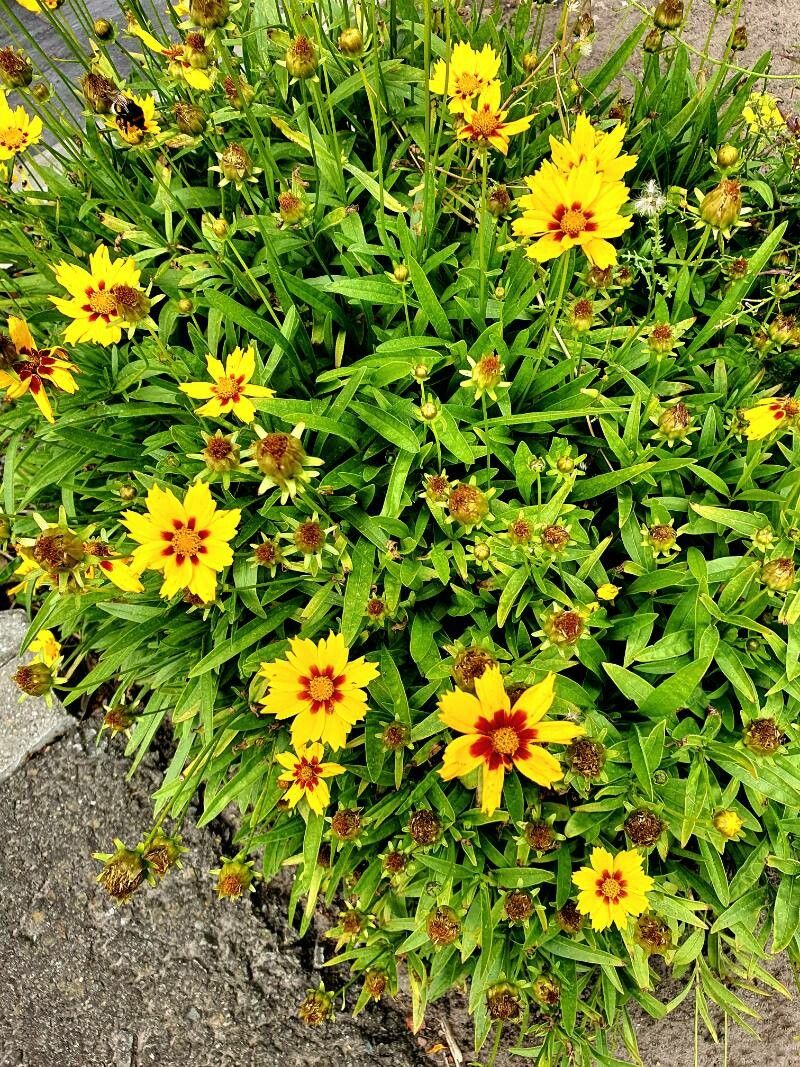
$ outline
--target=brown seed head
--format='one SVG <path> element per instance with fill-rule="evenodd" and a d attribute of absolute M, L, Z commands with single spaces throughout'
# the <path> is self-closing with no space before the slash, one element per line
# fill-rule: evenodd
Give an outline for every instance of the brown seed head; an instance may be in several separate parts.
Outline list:
<path fill-rule="evenodd" d="M 668 925 L 659 917 L 648 912 L 639 916 L 636 922 L 634 933 L 634 941 L 649 955 L 664 955 L 672 946 L 672 936 Z"/>
<path fill-rule="evenodd" d="M 554 917 L 557 925 L 564 933 L 575 934 L 580 930 L 583 924 L 583 917 L 574 901 L 567 901 L 563 907 L 556 912 Z"/>
<path fill-rule="evenodd" d="M 551 851 L 558 847 L 558 842 L 554 833 L 550 825 L 546 822 L 542 820 L 527 823 L 524 832 L 525 839 L 528 845 L 540 853 L 546 853 Z"/>
<path fill-rule="evenodd" d="M 497 660 L 490 652 L 478 646 L 472 646 L 458 653 L 453 664 L 452 673 L 457 686 L 463 690 L 471 693 L 475 693 L 475 681 L 483 675 L 486 670 L 497 665 Z"/>
<path fill-rule="evenodd" d="M 572 770 L 591 780 L 599 779 L 602 773 L 605 761 L 605 750 L 602 744 L 590 738 L 581 737 L 573 741 L 566 750 L 566 758 Z"/>
<path fill-rule="evenodd" d="M 484 493 L 476 487 L 465 483 L 458 483 L 450 492 L 448 498 L 448 507 L 453 518 L 465 526 L 472 526 L 482 521 L 489 512 L 489 503 Z"/>
<path fill-rule="evenodd" d="M 412 813 L 409 822 L 409 833 L 415 843 L 421 847 L 432 845 L 440 838 L 442 831 L 441 821 L 435 813 L 428 809 L 421 809 Z"/>
<path fill-rule="evenodd" d="M 441 906 L 433 909 L 426 922 L 426 931 L 431 942 L 438 947 L 446 946 L 455 942 L 460 934 L 461 926 L 457 915 L 451 907 Z"/>
<path fill-rule="evenodd" d="M 752 720 L 744 730 L 743 739 L 746 746 L 753 753 L 760 756 L 770 756 L 775 754 L 782 746 L 784 739 L 784 734 L 773 718 L 766 717 Z"/>
<path fill-rule="evenodd" d="M 522 923 L 528 920 L 533 912 L 534 903 L 531 894 L 523 890 L 513 890 L 506 894 L 504 901 L 504 909 L 506 917 L 511 923 Z"/>
<path fill-rule="evenodd" d="M 661 819 L 652 812 L 643 808 L 632 811 L 623 823 L 625 832 L 633 844 L 638 847 L 648 847 L 656 843 L 663 832 L 665 825 Z"/>
<path fill-rule="evenodd" d="M 331 821 L 331 830 L 333 834 L 338 840 L 345 841 L 353 840 L 358 837 L 361 827 L 361 817 L 358 809 L 341 809 L 334 814 Z"/>

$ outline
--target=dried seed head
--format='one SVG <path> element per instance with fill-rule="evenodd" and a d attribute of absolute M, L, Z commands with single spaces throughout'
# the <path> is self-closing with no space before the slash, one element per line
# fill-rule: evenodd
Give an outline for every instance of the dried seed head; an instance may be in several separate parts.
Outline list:
<path fill-rule="evenodd" d="M 169 870 L 178 863 L 180 857 L 186 850 L 182 845 L 178 836 L 170 836 L 158 833 L 153 838 L 144 850 L 143 857 L 152 872 L 158 877 L 164 877 Z"/>
<path fill-rule="evenodd" d="M 746 26 L 742 25 L 738 25 L 733 30 L 729 36 L 728 45 L 731 51 L 738 51 L 745 50 L 748 46 L 748 36 Z"/>
<path fill-rule="evenodd" d="M 531 991 L 533 997 L 542 1007 L 552 1008 L 558 1005 L 560 1000 L 561 990 L 559 983 L 552 978 L 541 974 L 532 984 Z"/>
<path fill-rule="evenodd" d="M 677 539 L 677 535 L 675 530 L 671 525 L 662 523 L 651 525 L 648 529 L 648 538 L 652 547 L 660 552 L 668 552 L 675 546 Z"/>
<path fill-rule="evenodd" d="M 765 562 L 760 573 L 760 581 L 771 590 L 778 592 L 788 592 L 795 583 L 796 571 L 793 561 L 787 557 L 781 557 Z"/>
<path fill-rule="evenodd" d="M 570 646 L 576 644 L 585 631 L 585 622 L 581 613 L 575 609 L 563 610 L 557 609 L 550 613 L 545 621 L 543 628 L 551 643 L 563 646 Z"/>
<path fill-rule="evenodd" d="M 253 167 L 251 158 L 247 150 L 240 144 L 232 141 L 219 156 L 220 171 L 228 182 L 242 182 L 252 175 Z"/>
<path fill-rule="evenodd" d="M 611 267 L 601 268 L 594 266 L 589 271 L 587 277 L 587 281 L 590 286 L 596 289 L 606 289 L 612 282 L 613 272 Z"/>
<path fill-rule="evenodd" d="M 299 440 L 292 435 L 284 432 L 273 432 L 258 440 L 253 447 L 253 454 L 257 464 L 262 473 L 269 476 L 282 486 L 287 482 L 295 479 L 302 475 L 306 454 Z"/>
<path fill-rule="evenodd" d="M 556 524 L 546 526 L 541 532 L 540 541 L 543 549 L 548 552 L 555 555 L 561 553 L 568 547 L 570 540 L 570 535 L 568 530 L 563 526 Z"/>
<path fill-rule="evenodd" d="M 293 191 L 287 190 L 279 194 L 277 200 L 279 213 L 283 222 L 287 225 L 295 225 L 301 222 L 305 218 L 307 211 L 307 207 L 306 202 Z"/>
<path fill-rule="evenodd" d="M 206 467 L 211 471 L 217 473 L 229 472 L 236 469 L 239 465 L 240 457 L 240 451 L 239 447 L 232 438 L 223 434 L 219 429 L 214 435 L 208 438 L 202 454 Z"/>
<path fill-rule="evenodd" d="M 9 89 L 16 89 L 27 86 L 31 83 L 33 76 L 33 68 L 30 60 L 24 53 L 9 46 L 0 47 L 0 84 Z"/>
<path fill-rule="evenodd" d="M 135 716 L 129 708 L 121 704 L 117 704 L 108 709 L 104 714 L 101 729 L 106 730 L 113 735 L 123 733 L 129 729 L 135 721 Z"/>
<path fill-rule="evenodd" d="M 222 27 L 227 22 L 230 8 L 229 0 L 189 0 L 189 17 L 194 25 L 210 29 Z"/>
<path fill-rule="evenodd" d="M 434 812 L 428 809 L 421 809 L 412 813 L 409 822 L 409 834 L 417 845 L 423 847 L 434 844 L 440 838 L 442 831 L 442 825 L 440 820 Z"/>
<path fill-rule="evenodd" d="M 679 401 L 662 412 L 658 420 L 658 428 L 668 440 L 678 440 L 684 438 L 690 430 L 692 423 L 692 417 L 686 405 Z"/>
<path fill-rule="evenodd" d="M 532 524 L 523 516 L 519 516 L 509 524 L 507 532 L 508 537 L 511 543 L 516 546 L 522 546 L 530 543 L 533 537 L 534 531 Z"/>
<path fill-rule="evenodd" d="M 302 80 L 312 77 L 316 72 L 318 64 L 317 52 L 314 44 L 305 34 L 300 34 L 293 39 L 285 54 L 285 61 L 287 69 L 292 77 Z"/>
<path fill-rule="evenodd" d="M 216 887 L 218 898 L 222 899 L 237 900 L 241 899 L 245 892 L 249 891 L 253 887 L 254 877 L 252 863 L 239 861 L 240 860 L 223 860 L 221 866 L 217 872 L 217 883 Z"/>
<path fill-rule="evenodd" d="M 521 1010 L 520 998 L 517 988 L 508 983 L 501 982 L 489 988 L 486 995 L 486 1007 L 489 1018 L 499 1022 L 513 1021 L 519 1017 Z"/>
<path fill-rule="evenodd" d="M 540 853 L 546 853 L 552 851 L 558 847 L 558 842 L 551 826 L 546 822 L 542 820 L 537 820 L 526 825 L 524 832 L 525 839 L 528 845 Z"/>
<path fill-rule="evenodd" d="M 294 532 L 293 539 L 295 546 L 305 555 L 317 555 L 322 551 L 327 539 L 326 533 L 318 521 L 311 519 L 300 523 Z"/>
<path fill-rule="evenodd" d="M 450 492 L 448 498 L 448 508 L 453 518 L 464 526 L 472 526 L 481 522 L 489 512 L 489 504 L 486 495 L 477 487 L 463 483 L 458 483 Z"/>
<path fill-rule="evenodd" d="M 386 991 L 388 983 L 388 978 L 385 972 L 375 969 L 371 969 L 366 972 L 364 982 L 364 990 L 372 1000 L 377 1001 L 381 1000 Z"/>
<path fill-rule="evenodd" d="M 508 213 L 512 204 L 512 200 L 507 188 L 503 185 L 497 185 L 491 191 L 487 199 L 487 210 L 492 217 L 498 218 Z"/>
<path fill-rule="evenodd" d="M 395 875 L 401 873 L 407 865 L 407 859 L 405 855 L 398 851 L 392 849 L 385 854 L 383 861 L 383 870 L 390 875 Z"/>
<path fill-rule="evenodd" d="M 660 0 L 653 14 L 653 20 L 656 26 L 662 29 L 667 29 L 672 30 L 680 26 L 684 18 L 684 5 L 683 0 Z"/>
<path fill-rule="evenodd" d="M 638 847 L 648 847 L 656 843 L 663 832 L 665 825 L 661 819 L 652 812 L 643 808 L 632 811 L 623 823 L 625 832 L 633 844 Z"/>
<path fill-rule="evenodd" d="M 457 686 L 461 689 L 471 693 L 475 693 L 475 681 L 483 675 L 486 670 L 497 665 L 497 660 L 490 652 L 478 646 L 472 646 L 458 653 L 453 664 L 452 674 Z"/>
<path fill-rule="evenodd" d="M 361 829 L 361 817 L 358 809 L 341 809 L 334 814 L 331 821 L 331 830 L 333 834 L 338 840 L 345 841 L 351 841 L 358 837 Z"/>
<path fill-rule="evenodd" d="M 298 1008 L 298 1016 L 305 1025 L 315 1028 L 320 1027 L 333 1018 L 333 996 L 321 986 L 318 990 L 309 990 L 306 996 Z"/>
<path fill-rule="evenodd" d="M 440 906 L 433 909 L 426 920 L 426 931 L 431 942 L 438 947 L 446 946 L 454 943 L 460 935 L 461 926 L 457 915 L 452 908 L 445 906 Z"/>
<path fill-rule="evenodd" d="M 574 301 L 570 313 L 570 324 L 577 333 L 583 333 L 590 330 L 594 321 L 594 306 L 592 300 L 586 297 Z"/>
<path fill-rule="evenodd" d="M 82 78 L 81 85 L 85 101 L 91 110 L 96 114 L 109 114 L 113 103 L 118 94 L 115 84 L 109 79 L 103 75 L 90 72 Z"/>
<path fill-rule="evenodd" d="M 139 852 L 118 844 L 116 852 L 103 861 L 103 868 L 97 880 L 116 904 L 124 904 L 130 899 L 146 878 L 146 864 Z"/>
<path fill-rule="evenodd" d="M 583 917 L 574 901 L 567 901 L 562 908 L 556 911 L 554 918 L 559 928 L 565 933 L 574 934 L 580 930 L 583 924 Z"/>
<path fill-rule="evenodd" d="M 531 894 L 523 890 L 513 890 L 506 894 L 504 901 L 504 909 L 506 917 L 511 923 L 523 923 L 529 919 L 533 912 L 534 902 Z"/>
<path fill-rule="evenodd" d="M 399 751 L 407 746 L 410 736 L 409 728 L 403 723 L 395 722 L 387 725 L 381 733 L 381 744 L 386 750 L 394 752 Z M 412 823 L 417 815 L 421 815 L 423 812 L 417 812 L 412 818 Z M 413 838 L 417 840 L 414 832 L 410 829 Z M 417 841 L 418 845 L 423 842 Z"/>
<path fill-rule="evenodd" d="M 634 940 L 636 944 L 643 948 L 647 955 L 664 955 L 672 946 L 672 936 L 668 925 L 659 917 L 649 913 L 638 916 L 634 931 Z"/>
<path fill-rule="evenodd" d="M 28 696 L 35 697 L 43 696 L 50 692 L 53 687 L 53 675 L 51 669 L 45 664 L 41 662 L 34 662 L 27 664 L 21 665 L 12 676 L 13 681 L 21 692 Z"/>
<path fill-rule="evenodd" d="M 173 111 L 178 129 L 182 134 L 189 136 L 199 136 L 205 129 L 207 122 L 207 117 L 203 109 L 196 105 L 183 102 L 179 102 L 174 105 Z"/>
<path fill-rule="evenodd" d="M 42 569 L 52 573 L 67 573 L 74 570 L 84 559 L 86 553 L 83 539 L 65 526 L 52 526 L 43 531 L 37 538 L 32 549 L 32 556 Z"/>
<path fill-rule="evenodd" d="M 261 566 L 274 567 L 280 560 L 280 550 L 275 540 L 267 539 L 257 545 L 253 553 L 253 557 L 256 563 Z"/>
<path fill-rule="evenodd" d="M 743 733 L 743 741 L 747 748 L 756 755 L 763 756 L 770 756 L 775 754 L 782 746 L 784 739 L 783 732 L 774 720 L 768 716 L 750 721 Z"/>
<path fill-rule="evenodd" d="M 126 323 L 137 323 L 148 317 L 151 305 L 150 301 L 142 290 L 136 287 L 120 284 L 111 287 L 110 292 L 115 302 L 117 315 Z"/>
<path fill-rule="evenodd" d="M 606 758 L 605 749 L 601 743 L 590 738 L 581 737 L 572 742 L 566 750 L 566 758 L 573 772 L 580 774 L 591 780 L 599 779 L 602 773 Z"/>

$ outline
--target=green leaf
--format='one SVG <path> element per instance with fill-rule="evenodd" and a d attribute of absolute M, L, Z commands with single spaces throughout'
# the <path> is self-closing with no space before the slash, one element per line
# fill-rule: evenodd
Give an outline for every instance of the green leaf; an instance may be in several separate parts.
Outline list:
<path fill-rule="evenodd" d="M 366 608 L 370 595 L 373 579 L 373 568 L 375 548 L 366 538 L 357 540 L 352 553 L 352 569 L 347 578 L 344 595 L 341 626 L 341 631 L 347 646 L 351 645 L 363 626 Z"/>
<path fill-rule="evenodd" d="M 419 441 L 411 428 L 394 415 L 388 413 L 375 406 L 360 402 L 351 402 L 351 409 L 362 421 L 387 441 L 408 452 L 415 453 L 419 451 Z"/>

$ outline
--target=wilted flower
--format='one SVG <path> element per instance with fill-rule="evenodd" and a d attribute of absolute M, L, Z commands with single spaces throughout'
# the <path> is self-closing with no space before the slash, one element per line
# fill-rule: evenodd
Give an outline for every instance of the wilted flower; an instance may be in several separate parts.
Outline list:
<path fill-rule="evenodd" d="M 451 907 L 440 906 L 433 909 L 426 921 L 426 932 L 431 942 L 437 947 L 447 946 L 455 942 L 460 935 L 461 929 L 460 921 L 456 913 Z"/>
<path fill-rule="evenodd" d="M 763 717 L 751 721 L 745 728 L 743 734 L 743 740 L 746 747 L 753 753 L 760 756 L 770 756 L 775 754 L 782 746 L 784 739 L 783 731 L 771 717 Z"/>
<path fill-rule="evenodd" d="M 536 1001 L 543 1007 L 550 1008 L 557 1006 L 560 1001 L 561 995 L 561 988 L 558 982 L 549 976 L 541 975 L 534 980 L 531 989 L 531 994 Z"/>
<path fill-rule="evenodd" d="M 487 990 L 486 999 L 486 1011 L 490 1019 L 499 1022 L 505 1022 L 512 1021 L 518 1018 L 521 1012 L 520 996 L 517 987 L 507 982 L 501 982 L 492 986 Z"/>
<path fill-rule="evenodd" d="M 33 68 L 29 57 L 22 52 L 9 46 L 0 47 L 0 83 L 9 89 L 17 89 L 29 85 L 33 77 Z"/>
<path fill-rule="evenodd" d="M 672 935 L 668 925 L 659 917 L 649 912 L 639 916 L 634 927 L 634 942 L 643 949 L 648 956 L 655 955 L 663 955 L 672 948 Z"/>

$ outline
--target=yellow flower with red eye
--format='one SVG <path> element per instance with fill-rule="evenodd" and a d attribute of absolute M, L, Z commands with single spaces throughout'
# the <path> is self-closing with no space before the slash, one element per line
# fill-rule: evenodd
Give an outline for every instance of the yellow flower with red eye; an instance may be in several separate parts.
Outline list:
<path fill-rule="evenodd" d="M 480 92 L 475 108 L 467 102 L 463 112 L 464 121 L 456 133 L 459 139 L 472 142 L 483 148 L 491 146 L 506 156 L 508 150 L 510 137 L 527 130 L 533 120 L 534 115 L 528 115 L 512 121 L 505 120 L 509 110 L 501 108 L 501 88 L 499 82 L 494 82 Z"/>
<path fill-rule="evenodd" d="M 302 798 L 306 799 L 312 811 L 321 815 L 330 802 L 330 789 L 325 779 L 344 773 L 345 768 L 339 764 L 322 761 L 324 746 L 317 741 L 308 745 L 299 747 L 296 752 L 286 751 L 275 756 L 276 761 L 289 773 L 280 776 L 279 783 L 286 791 L 284 797 L 290 808 L 294 808 Z"/>
<path fill-rule="evenodd" d="M 64 338 L 69 343 L 94 342 L 105 346 L 120 342 L 124 328 L 130 334 L 138 323 L 147 319 L 150 303 L 140 286 L 140 273 L 132 257 L 111 259 L 108 247 L 102 244 L 90 256 L 88 269 L 62 261 L 54 268 L 57 283 L 68 291 L 70 297 L 49 297 L 59 311 L 73 320 L 65 331 Z"/>
<path fill-rule="evenodd" d="M 230 544 L 238 526 L 241 514 L 239 509 L 219 510 L 206 482 L 196 482 L 187 491 L 183 500 L 179 500 L 170 489 L 162 490 L 154 485 L 147 494 L 147 515 L 131 511 L 125 511 L 122 521 L 139 545 L 133 552 L 133 569 L 137 574 L 147 570 L 163 571 L 162 597 L 170 597 L 182 590 L 188 590 L 207 604 L 215 599 L 217 573 L 233 562 L 233 554 Z"/>
<path fill-rule="evenodd" d="M 115 586 L 125 592 L 141 593 L 144 587 L 129 565 L 130 557 L 117 557 L 105 542 L 97 540 L 90 540 L 85 543 L 86 553 L 97 560 L 97 568 L 103 576 L 107 577 Z M 94 575 L 94 566 L 91 562 L 86 569 L 87 577 L 91 579 Z"/>
<path fill-rule="evenodd" d="M 45 418 L 52 424 L 54 420 L 52 407 L 45 388 L 45 383 L 49 383 L 64 392 L 72 394 L 78 390 L 71 372 L 77 371 L 77 367 L 66 358 L 67 354 L 63 347 L 41 349 L 37 348 L 27 323 L 22 319 L 11 316 L 8 321 L 11 347 L 0 355 L 0 388 L 5 388 L 8 399 L 17 399 L 29 392 Z"/>
<path fill-rule="evenodd" d="M 28 646 L 28 650 L 33 653 L 38 661 L 42 662 L 48 666 L 52 666 L 59 660 L 61 653 L 61 645 L 50 630 L 44 629 L 38 632 L 35 638 Z"/>
<path fill-rule="evenodd" d="M 582 868 L 573 876 L 573 881 L 580 890 L 577 900 L 577 907 L 580 913 L 589 917 L 593 930 L 602 931 L 613 924 L 622 929 L 626 926 L 629 916 L 639 915 L 647 909 L 648 903 L 646 894 L 653 886 L 654 880 L 643 872 L 642 856 L 636 850 L 625 850 L 613 855 L 602 847 L 594 847 L 590 859 L 590 865 Z"/>
<path fill-rule="evenodd" d="M 266 712 L 274 715 L 280 720 L 292 718 L 292 742 L 296 747 L 316 740 L 326 744 L 334 751 L 343 748 L 351 728 L 365 717 L 367 706 L 366 686 L 379 675 L 378 668 L 361 657 L 350 661 L 348 648 L 342 635 L 330 633 L 328 637 L 315 643 L 309 639 L 293 638 L 285 658 L 262 664 L 259 673 L 269 682 L 269 691 L 261 702 Z"/>
<path fill-rule="evenodd" d="M 440 775 L 445 781 L 464 776 L 477 768 L 481 770 L 481 810 L 490 815 L 500 806 L 505 774 L 513 769 L 540 785 L 547 787 L 564 777 L 559 761 L 543 747 L 549 743 L 566 744 L 585 732 L 581 725 L 565 722 L 542 721 L 553 703 L 555 676 L 551 673 L 541 682 L 526 689 L 512 705 L 497 667 L 491 667 L 475 680 L 475 695 L 459 690 L 446 693 L 439 700 L 439 718 L 444 725 L 463 735 L 450 742 L 446 749 Z"/>
<path fill-rule="evenodd" d="M 527 255 L 541 263 L 554 258 L 575 246 L 583 251 L 592 266 L 604 269 L 616 263 L 616 250 L 608 239 L 618 237 L 633 224 L 631 220 L 621 215 L 620 210 L 628 198 L 628 188 L 620 182 L 606 182 L 591 162 L 580 163 L 565 174 L 547 160 L 535 175 L 524 179 L 531 192 L 518 199 L 524 214 L 511 223 L 515 236 L 538 239 L 528 248 Z"/>
<path fill-rule="evenodd" d="M 759 399 L 755 406 L 744 410 L 742 414 L 748 423 L 743 433 L 749 441 L 760 440 L 777 430 L 782 430 L 797 427 L 800 414 L 800 400 L 790 397 L 773 397 Z"/>
<path fill-rule="evenodd" d="M 553 164 L 564 174 L 588 161 L 605 182 L 620 181 L 626 172 L 634 167 L 638 159 L 636 155 L 620 155 L 626 127 L 620 123 L 608 132 L 595 129 L 584 112 L 577 116 L 570 138 L 560 139 L 550 136 L 551 157 Z"/>
<path fill-rule="evenodd" d="M 236 415 L 242 422 L 251 423 L 255 416 L 255 408 L 250 398 L 272 398 L 275 394 L 272 389 L 251 384 L 255 368 L 255 350 L 251 344 L 244 350 L 237 346 L 228 356 L 225 365 L 209 354 L 206 359 L 209 376 L 213 379 L 211 383 L 195 382 L 182 384 L 179 389 L 194 399 L 208 399 L 207 403 L 196 409 L 196 413 L 218 418 L 229 413 Z"/>
<path fill-rule="evenodd" d="M 0 160 L 7 160 L 26 150 L 40 141 L 43 127 L 41 119 L 37 116 L 30 117 L 21 105 L 13 109 L 8 104 L 5 92 L 0 89 Z"/>
<path fill-rule="evenodd" d="M 430 92 L 448 97 L 448 105 L 450 112 L 463 113 L 471 100 L 496 80 L 501 59 L 487 43 L 481 51 L 476 51 L 467 42 L 458 42 L 452 50 L 449 61 L 439 60 L 434 67 L 429 82 Z"/>
<path fill-rule="evenodd" d="M 51 11 L 55 11 L 63 5 L 64 0 L 17 0 L 18 4 L 25 9 L 34 13 L 39 13 L 43 8 Z"/>

